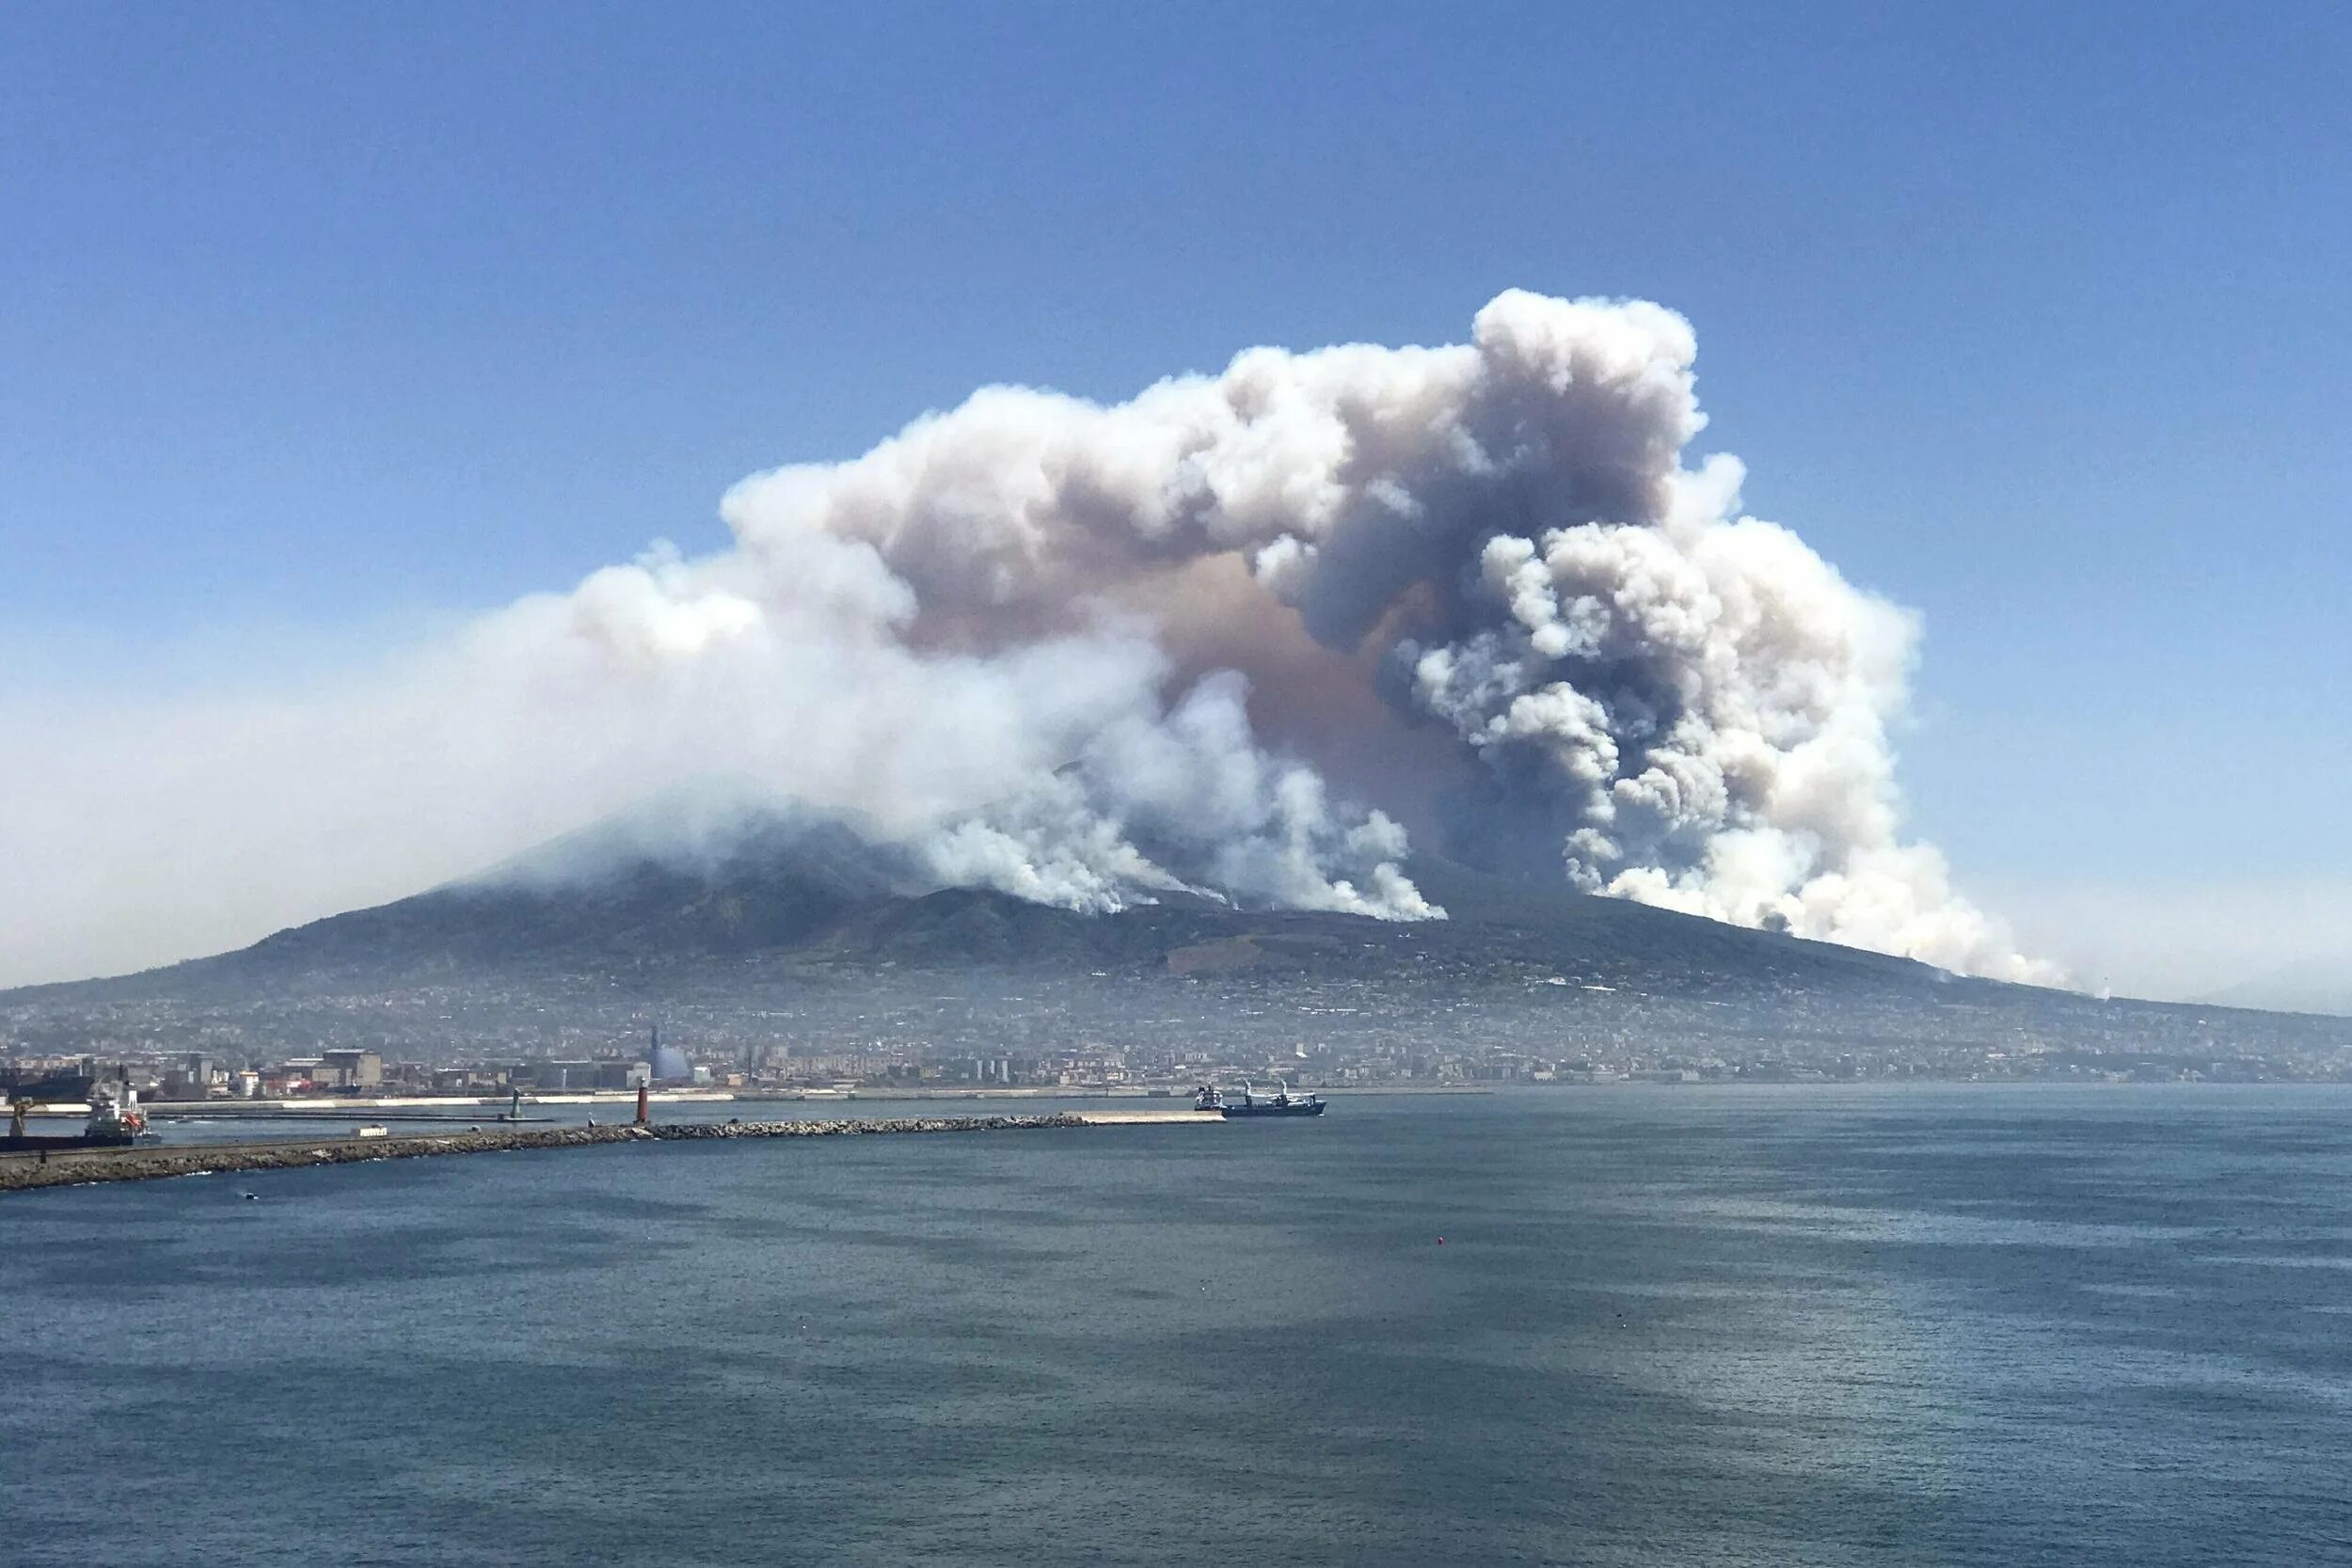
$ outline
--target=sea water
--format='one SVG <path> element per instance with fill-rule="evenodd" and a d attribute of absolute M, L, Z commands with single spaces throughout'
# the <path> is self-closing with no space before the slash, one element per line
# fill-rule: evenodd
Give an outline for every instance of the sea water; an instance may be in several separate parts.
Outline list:
<path fill-rule="evenodd" d="M 539 1151 L 46 1191 L 0 1199 L 0 1559 L 13 1564 L 721 1564 L 781 1562 L 1863 1564 L 2323 1564 L 2352 1560 L 2352 1095 L 2321 1088 L 1597 1086 L 1461 1098 L 1344 1098 L 1320 1120 Z"/>

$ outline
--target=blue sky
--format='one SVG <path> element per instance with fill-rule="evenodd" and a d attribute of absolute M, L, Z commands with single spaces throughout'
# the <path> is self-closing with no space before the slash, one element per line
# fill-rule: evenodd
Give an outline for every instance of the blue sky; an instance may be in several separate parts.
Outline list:
<path fill-rule="evenodd" d="M 1026 381 L 1108 399 L 1258 342 L 1460 341 L 1472 310 L 1502 287 L 1655 297 L 1696 323 L 1708 447 L 1747 461 L 1751 509 L 1791 525 L 1852 578 L 1924 612 L 1928 634 L 1903 771 L 1915 826 L 2026 927 L 2061 906 L 2129 963 L 2198 944 L 2200 900 L 2291 885 L 2352 944 L 2352 842 L 2338 815 L 2352 754 L 2345 707 L 2352 337 L 2352 8 L 1764 8 L 861 6 L 857 8 L 40 6 L 0 11 L 0 686 L 50 692 L 250 680 L 289 657 L 344 658 L 632 554 L 656 535 L 714 547 L 717 495 L 740 475 L 787 460 L 843 457 L 985 381 Z M 2180 928 L 2133 946 L 2132 910 L 2153 900 Z"/>

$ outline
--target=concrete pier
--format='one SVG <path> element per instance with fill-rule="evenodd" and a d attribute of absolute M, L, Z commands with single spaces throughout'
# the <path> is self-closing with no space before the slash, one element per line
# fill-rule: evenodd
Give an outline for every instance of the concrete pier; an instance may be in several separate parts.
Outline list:
<path fill-rule="evenodd" d="M 240 1173 L 428 1156 L 563 1148 L 609 1144 L 924 1133 L 1069 1130 L 1141 1123 L 1221 1125 L 1219 1119 L 1189 1113 L 1110 1113 L 821 1120 L 704 1122 L 528 1130 L 508 1125 L 471 1132 L 366 1138 L 321 1137 L 53 1153 L 45 1163 L 30 1155 L 0 1156 L 0 1193 L 66 1185 L 159 1179 L 210 1173 Z"/>

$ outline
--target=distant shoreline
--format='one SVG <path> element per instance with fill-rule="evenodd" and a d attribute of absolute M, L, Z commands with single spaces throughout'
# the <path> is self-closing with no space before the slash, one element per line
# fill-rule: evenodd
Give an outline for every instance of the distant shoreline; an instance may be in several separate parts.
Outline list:
<path fill-rule="evenodd" d="M 987 1088 L 738 1089 L 734 1088 L 655 1090 L 647 1096 L 650 1105 L 747 1103 L 885 1103 L 897 1101 L 1064 1100 L 1135 1101 L 1143 1109 L 1157 1101 L 1190 1103 L 1191 1089 L 1153 1092 L 1138 1088 L 1089 1086 L 1022 1086 Z M 292 1118 L 310 1116 L 338 1119 L 357 1111 L 504 1109 L 515 1103 L 515 1095 L 487 1096 L 313 1096 L 279 1099 L 217 1099 L 202 1101 L 145 1101 L 141 1106 L 151 1117 Z M 1466 1085 L 1329 1086 L 1309 1085 L 1327 1097 L 1488 1095 L 1499 1091 L 1493 1085 Z M 635 1090 L 520 1095 L 520 1106 L 634 1106 Z M 90 1108 L 86 1102 L 55 1101 L 33 1104 L 30 1114 L 37 1116 L 86 1116 Z M 1550 1087 L 1547 1085 L 1510 1085 L 1508 1088 Z"/>

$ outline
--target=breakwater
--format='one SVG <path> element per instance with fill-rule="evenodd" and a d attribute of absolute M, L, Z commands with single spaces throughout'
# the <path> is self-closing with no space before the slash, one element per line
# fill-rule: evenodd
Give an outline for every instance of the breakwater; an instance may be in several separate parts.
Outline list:
<path fill-rule="evenodd" d="M 1061 1130 L 1098 1125 L 1096 1118 L 1065 1113 L 1053 1115 L 622 1125 L 527 1131 L 510 1126 L 475 1131 L 397 1137 L 312 1139 L 78 1151 L 54 1155 L 44 1163 L 29 1155 L 0 1158 L 0 1192 L 220 1173 L 255 1172 L 406 1158 L 574 1148 L 611 1144 L 866 1135 Z"/>

